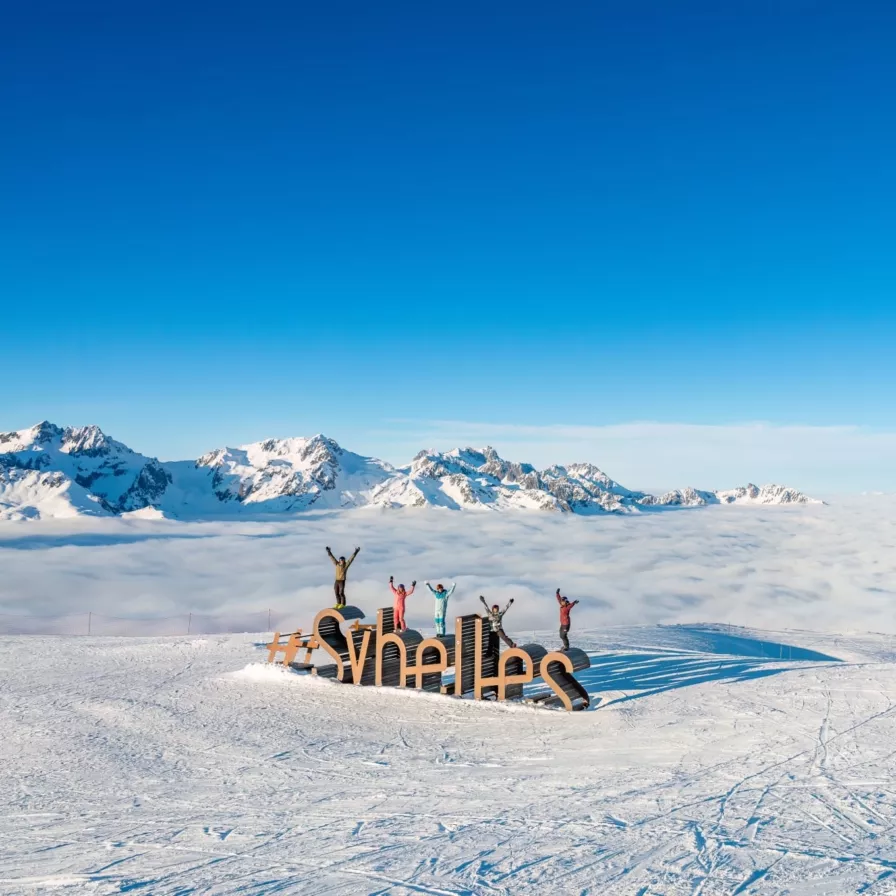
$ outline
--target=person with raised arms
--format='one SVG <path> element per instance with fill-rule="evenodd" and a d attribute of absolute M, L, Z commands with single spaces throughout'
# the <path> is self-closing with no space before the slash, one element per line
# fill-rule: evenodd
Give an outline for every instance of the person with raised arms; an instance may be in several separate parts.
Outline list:
<path fill-rule="evenodd" d="M 435 589 L 428 581 L 425 583 L 434 596 L 435 600 L 434 615 L 434 620 L 436 631 L 436 636 L 440 638 L 444 637 L 446 633 L 445 628 L 445 623 L 447 612 L 447 604 L 456 587 L 456 583 L 453 583 L 447 591 L 442 584 L 438 584 Z"/>
<path fill-rule="evenodd" d="M 487 616 L 490 626 L 491 633 L 500 638 L 509 648 L 515 648 L 516 644 L 507 635 L 503 628 L 503 617 L 510 608 L 514 601 L 512 597 L 503 611 L 501 611 L 497 603 L 489 607 L 484 596 L 480 595 L 480 599 L 486 610 Z"/>
<path fill-rule="evenodd" d="M 394 629 L 397 634 L 407 630 L 407 626 L 405 620 L 405 606 L 406 598 L 412 594 L 415 589 L 416 581 L 412 581 L 410 590 L 406 590 L 404 584 L 399 584 L 397 590 L 393 583 L 395 579 L 390 574 L 389 581 L 390 588 L 394 596 Z"/>
<path fill-rule="evenodd" d="M 578 599 L 570 603 L 569 598 L 561 595 L 559 587 L 555 595 L 560 608 L 560 625 L 559 632 L 561 640 L 563 644 L 562 651 L 567 652 L 570 648 L 568 636 L 570 628 L 570 614 L 573 607 L 579 603 Z"/>
<path fill-rule="evenodd" d="M 343 609 L 346 605 L 345 584 L 348 569 L 360 551 L 360 547 L 357 547 L 352 555 L 347 561 L 343 555 L 337 559 L 333 554 L 329 546 L 327 546 L 326 551 L 328 556 L 331 560 L 335 567 L 335 574 L 334 591 L 336 598 L 336 602 L 335 609 Z"/>

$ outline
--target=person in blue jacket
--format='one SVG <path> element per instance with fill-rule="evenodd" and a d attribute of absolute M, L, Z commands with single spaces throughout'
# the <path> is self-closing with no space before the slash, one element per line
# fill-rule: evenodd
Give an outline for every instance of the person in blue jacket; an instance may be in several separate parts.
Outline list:
<path fill-rule="evenodd" d="M 447 604 L 456 587 L 456 583 L 451 584 L 450 589 L 446 590 L 442 584 L 438 584 L 434 589 L 428 581 L 426 585 L 435 597 L 434 619 L 436 630 L 436 635 L 440 638 L 445 636 L 445 622 L 447 610 Z"/>

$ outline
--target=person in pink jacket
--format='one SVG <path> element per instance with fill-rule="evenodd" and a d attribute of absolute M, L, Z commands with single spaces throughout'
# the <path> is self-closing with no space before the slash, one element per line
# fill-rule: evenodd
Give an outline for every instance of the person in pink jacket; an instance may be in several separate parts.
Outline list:
<path fill-rule="evenodd" d="M 406 598 L 414 592 L 416 581 L 412 581 L 410 590 L 406 590 L 404 584 L 399 584 L 397 588 L 393 584 L 394 580 L 391 575 L 389 579 L 390 588 L 394 596 L 394 628 L 396 633 L 408 630 L 405 621 L 405 606 Z"/>

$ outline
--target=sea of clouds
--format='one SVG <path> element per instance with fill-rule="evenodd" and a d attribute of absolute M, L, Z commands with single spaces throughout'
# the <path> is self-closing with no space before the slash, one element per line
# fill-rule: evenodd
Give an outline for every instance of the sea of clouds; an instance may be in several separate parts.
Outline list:
<path fill-rule="evenodd" d="M 626 516 L 581 517 L 540 513 L 455 512 L 429 508 L 392 511 L 365 509 L 248 523 L 88 519 L 0 524 L 0 633 L 35 632 L 69 634 L 85 632 L 88 612 L 92 634 L 174 634 L 183 631 L 266 631 L 268 623 L 282 631 L 309 625 L 318 609 L 332 604 L 332 569 L 323 548 L 348 555 L 357 544 L 363 549 L 349 575 L 348 598 L 369 614 L 391 603 L 387 577 L 419 586 L 408 602 L 410 624 L 427 632 L 432 626 L 432 601 L 422 582 L 458 583 L 450 614 L 477 611 L 479 594 L 502 604 L 515 599 L 506 627 L 521 634 L 556 628 L 555 588 L 582 602 L 574 612 L 574 625 L 582 629 L 642 623 L 732 623 L 772 629 L 896 632 L 896 498 L 879 496 L 808 507 L 710 507 Z"/>

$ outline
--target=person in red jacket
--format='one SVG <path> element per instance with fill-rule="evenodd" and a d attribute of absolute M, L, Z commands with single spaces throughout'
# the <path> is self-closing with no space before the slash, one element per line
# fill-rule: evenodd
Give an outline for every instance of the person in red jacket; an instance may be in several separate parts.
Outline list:
<path fill-rule="evenodd" d="M 568 634 L 570 627 L 570 614 L 573 607 L 578 604 L 578 600 L 571 602 L 566 596 L 561 596 L 559 587 L 556 592 L 556 598 L 560 608 L 560 627 L 559 632 L 563 645 L 562 651 L 565 652 L 569 650 L 569 646 Z"/>

